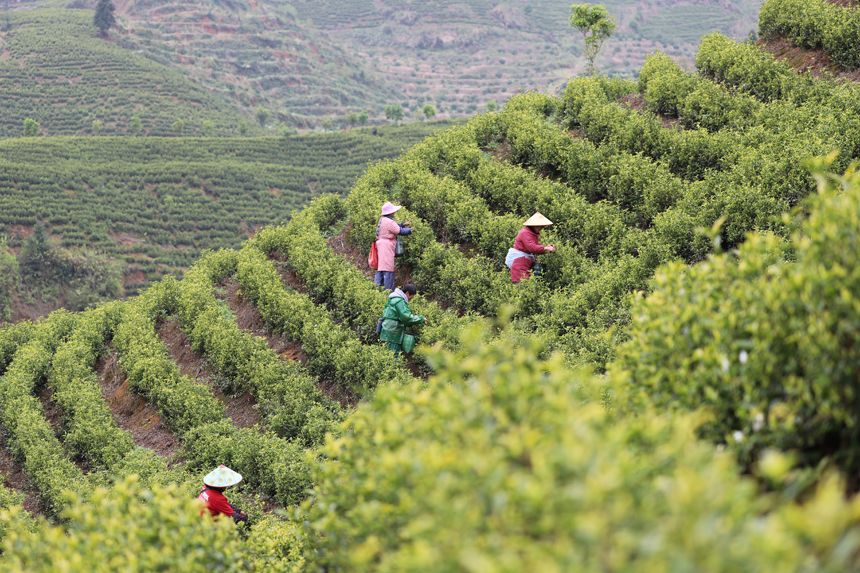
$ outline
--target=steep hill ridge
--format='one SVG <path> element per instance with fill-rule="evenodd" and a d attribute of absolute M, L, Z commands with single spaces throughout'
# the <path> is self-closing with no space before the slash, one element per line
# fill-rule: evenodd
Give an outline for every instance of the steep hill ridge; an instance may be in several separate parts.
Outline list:
<path fill-rule="evenodd" d="M 124 27 L 121 44 L 160 62 L 177 67 L 200 84 L 251 111 L 259 107 L 271 109 L 279 121 L 301 127 L 316 123 L 321 117 L 345 115 L 351 111 L 372 110 L 379 115 L 384 104 L 402 99 L 396 84 L 375 78 L 349 50 L 332 44 L 325 36 L 299 21 L 289 4 L 267 0 L 239 0 L 227 3 L 209 2 L 172 2 L 141 0 L 122 0 L 117 2 L 117 14 Z"/>
<path fill-rule="evenodd" d="M 39 9 L 11 11 L 0 34 L 0 136 L 21 136 L 25 117 L 39 121 L 41 133 L 53 135 L 101 134 L 130 134 L 173 135 L 209 132 L 218 134 L 239 133 L 240 129 L 253 128 L 251 117 L 188 79 L 171 66 L 161 65 L 97 37 L 90 10 Z"/>

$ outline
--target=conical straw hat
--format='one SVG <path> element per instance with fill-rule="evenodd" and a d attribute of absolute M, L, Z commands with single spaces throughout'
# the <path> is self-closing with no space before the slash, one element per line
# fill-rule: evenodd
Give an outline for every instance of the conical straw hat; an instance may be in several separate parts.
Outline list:
<path fill-rule="evenodd" d="M 527 220 L 524 224 L 524 226 L 535 227 L 542 227 L 554 225 L 552 224 L 554 223 L 540 213 L 537 212 Z"/>
<path fill-rule="evenodd" d="M 203 483 L 208 486 L 213 487 L 229 487 L 238 484 L 243 478 L 240 474 L 223 465 L 220 466 L 208 474 L 203 479 Z"/>
<path fill-rule="evenodd" d="M 381 210 L 381 215 L 386 216 L 394 213 L 398 211 L 403 207 L 399 206 L 396 206 L 389 202 L 385 202 Z"/>

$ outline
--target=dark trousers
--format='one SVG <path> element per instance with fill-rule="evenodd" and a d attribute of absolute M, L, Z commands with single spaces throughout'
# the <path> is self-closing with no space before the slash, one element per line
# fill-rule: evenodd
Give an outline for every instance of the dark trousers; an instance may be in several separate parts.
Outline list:
<path fill-rule="evenodd" d="M 377 271 L 375 275 L 374 280 L 375 284 L 379 286 L 384 286 L 388 291 L 393 291 L 395 287 L 395 273 L 386 271 Z"/>

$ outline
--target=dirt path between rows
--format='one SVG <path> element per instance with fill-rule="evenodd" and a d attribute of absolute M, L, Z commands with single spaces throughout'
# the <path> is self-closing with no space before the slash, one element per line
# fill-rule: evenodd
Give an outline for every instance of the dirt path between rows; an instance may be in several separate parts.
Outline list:
<path fill-rule="evenodd" d="M 128 380 L 119 365 L 117 351 L 110 349 L 98 361 L 96 369 L 104 398 L 117 424 L 132 435 L 135 444 L 152 450 L 170 463 L 176 463 L 179 446 L 176 436 L 166 427 L 160 415 L 154 407 L 148 404 L 144 397 L 134 392 L 129 386 Z"/>
<path fill-rule="evenodd" d="M 62 424 L 63 412 L 59 405 L 52 400 L 53 392 L 49 386 L 43 383 L 37 393 L 37 397 L 41 404 L 45 417 L 51 426 L 55 435 L 58 439 L 62 440 Z"/>
<path fill-rule="evenodd" d="M 44 515 L 44 509 L 37 490 L 23 470 L 22 465 L 16 462 L 8 448 L 4 444 L 0 449 L 0 473 L 2 475 L 5 486 L 20 493 L 24 496 L 23 508 L 32 514 L 40 515 Z"/>
<path fill-rule="evenodd" d="M 244 428 L 252 427 L 260 422 L 260 417 L 254 397 L 247 392 L 232 396 L 225 394 L 216 382 L 204 357 L 193 351 L 187 337 L 175 319 L 161 321 L 157 327 L 158 333 L 167 348 L 169 353 L 183 375 L 188 376 L 210 387 L 214 395 L 224 404 L 227 416 L 232 420 L 237 427 Z"/>
<path fill-rule="evenodd" d="M 309 360 L 299 343 L 290 340 L 285 336 L 271 331 L 257 309 L 251 301 L 241 295 L 241 285 L 233 277 L 222 282 L 222 288 L 219 297 L 225 302 L 236 317 L 239 328 L 247 332 L 265 339 L 271 350 L 284 360 L 297 360 L 304 364 Z M 316 385 L 326 396 L 345 407 L 354 406 L 358 401 L 358 396 L 340 387 L 331 380 L 316 378 Z"/>

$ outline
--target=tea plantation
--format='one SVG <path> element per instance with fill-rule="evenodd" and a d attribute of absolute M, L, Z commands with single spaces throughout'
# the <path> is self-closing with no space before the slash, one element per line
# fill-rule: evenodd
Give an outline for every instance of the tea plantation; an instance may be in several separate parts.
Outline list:
<path fill-rule="evenodd" d="M 7 570 L 358 571 L 860 572 L 860 401 L 856 379 L 860 301 L 860 202 L 858 85 L 798 73 L 754 45 L 713 33 L 700 46 L 695 74 L 661 53 L 648 57 L 637 82 L 593 77 L 572 80 L 562 95 L 523 94 L 503 108 L 431 135 L 398 157 L 370 165 L 346 195 L 323 193 L 282 224 L 263 227 L 243 245 L 205 252 L 180 279 L 165 277 L 133 298 L 0 328 L 0 425 L 4 432 L 0 564 Z M 411 307 L 427 318 L 415 355 L 395 354 L 377 341 L 374 328 L 388 294 L 371 283 L 365 261 L 384 200 L 405 206 L 397 216 L 414 227 L 398 263 L 398 282 L 414 281 L 421 290 Z M 216 181 L 272 183 L 265 166 L 287 142 L 271 140 L 269 150 L 199 139 L 186 142 L 189 168 L 176 166 L 200 201 L 230 204 Z M 556 223 L 543 239 L 558 251 L 542 256 L 543 274 L 513 285 L 503 258 L 523 220 L 537 209 Z M 201 518 L 194 500 L 202 475 L 221 462 L 244 474 L 242 485 L 227 495 L 251 514 L 247 526 Z M 164 140 L 134 141 L 113 151 L 83 140 L 75 144 L 76 161 L 157 156 L 170 148 Z M 158 213 L 173 213 L 191 198 L 156 180 Z M 192 169 L 210 159 L 224 166 L 216 177 L 203 178 Z M 150 194 L 150 174 L 144 170 L 139 188 Z"/>

